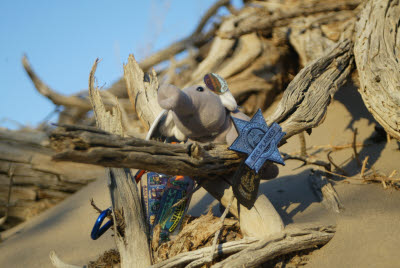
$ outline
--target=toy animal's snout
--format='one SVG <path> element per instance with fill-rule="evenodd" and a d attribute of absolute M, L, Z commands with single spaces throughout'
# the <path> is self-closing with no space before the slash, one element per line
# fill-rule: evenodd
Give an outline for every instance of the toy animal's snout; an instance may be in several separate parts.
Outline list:
<path fill-rule="evenodd" d="M 245 115 L 237 111 L 237 103 L 230 92 L 225 80 L 215 74 L 207 74 L 204 80 L 206 86 L 197 85 L 181 89 L 172 85 L 164 85 L 159 88 L 158 93 L 158 102 L 163 109 L 168 110 L 168 114 L 160 128 L 161 132 L 167 136 L 174 136 L 179 140 L 185 140 L 189 138 L 196 141 L 205 142 L 211 141 L 218 142 L 226 142 L 226 137 L 229 131 L 236 133 L 230 118 L 231 112 L 235 112 L 235 115 L 246 117 Z"/>

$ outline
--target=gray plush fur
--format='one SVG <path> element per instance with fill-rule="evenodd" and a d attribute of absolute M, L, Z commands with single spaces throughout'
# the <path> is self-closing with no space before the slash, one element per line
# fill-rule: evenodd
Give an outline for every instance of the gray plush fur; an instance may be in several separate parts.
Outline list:
<path fill-rule="evenodd" d="M 231 144 L 238 135 L 231 119 L 231 115 L 246 120 L 250 120 L 247 116 L 236 109 L 237 105 L 233 98 L 229 101 L 224 101 L 224 96 L 218 95 L 213 92 L 206 87 L 198 85 L 189 87 L 182 90 L 172 85 L 162 85 L 158 91 L 158 101 L 161 107 L 169 111 L 166 119 L 160 129 L 162 133 L 167 136 L 174 136 L 179 140 L 184 141 L 188 139 L 201 142 L 214 142 Z M 233 112 L 229 111 L 234 108 Z"/>

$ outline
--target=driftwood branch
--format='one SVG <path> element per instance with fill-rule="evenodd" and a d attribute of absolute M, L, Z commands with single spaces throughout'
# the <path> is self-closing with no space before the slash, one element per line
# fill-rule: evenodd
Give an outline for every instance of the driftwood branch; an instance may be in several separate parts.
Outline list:
<path fill-rule="evenodd" d="M 168 268 L 183 267 L 189 263 L 201 260 L 205 262 L 207 253 L 209 253 L 212 247 L 206 247 L 198 250 L 182 253 L 176 256 L 164 261 L 151 266 L 151 268 Z M 223 244 L 219 244 L 214 254 L 218 254 L 219 256 L 223 256 L 238 252 L 244 249 L 258 241 L 258 239 L 254 238 L 245 238 L 238 241 L 228 242 Z"/>
<path fill-rule="evenodd" d="M 219 0 L 212 5 L 201 18 L 199 23 L 194 31 L 191 35 L 193 36 L 197 35 L 201 33 L 204 27 L 207 23 L 211 17 L 212 17 L 216 14 L 220 7 L 224 6 L 228 6 L 230 4 L 230 0 Z"/>
<path fill-rule="evenodd" d="M 40 94 L 47 98 L 51 101 L 58 106 L 73 107 L 82 110 L 82 112 L 86 112 L 92 109 L 90 101 L 87 97 L 74 96 L 66 96 L 58 93 L 42 81 L 33 69 L 30 64 L 26 56 L 22 57 L 22 63 L 25 70 L 32 81 L 35 87 Z M 121 106 L 126 110 L 131 111 L 132 107 L 127 99 L 119 100 Z M 104 102 L 108 109 L 116 104 L 112 101 L 106 99 Z M 112 94 L 110 91 L 108 94 Z"/>
<path fill-rule="evenodd" d="M 358 8 L 354 10 L 342 10 L 338 12 L 321 13 L 306 17 L 300 17 L 293 20 L 288 27 L 287 33 L 290 43 L 296 51 L 299 56 L 300 63 L 303 67 L 310 62 L 320 57 L 338 41 L 343 33 L 353 28 L 355 23 Z"/>
<path fill-rule="evenodd" d="M 228 54 L 230 50 L 236 42 L 234 40 L 222 39 L 217 36 L 213 41 L 209 52 L 207 56 L 198 66 L 191 76 L 192 80 L 197 81 L 203 77 L 209 70 L 212 70 L 222 62 Z M 227 19 L 221 24 L 220 28 L 225 29 L 233 29 L 236 18 L 232 17 Z"/>
<path fill-rule="evenodd" d="M 106 168 L 109 179 L 109 186 L 113 210 L 114 223 L 118 222 L 116 216 L 117 212 L 121 214 L 125 223 L 125 228 L 122 233 L 118 228 L 114 228 L 116 242 L 121 258 L 121 267 L 145 267 L 151 265 L 150 251 L 148 243 L 149 239 L 141 204 L 140 202 L 138 189 L 134 179 L 129 170 L 118 168 Z M 96 120 L 97 126 L 101 129 L 108 131 L 116 135 L 124 135 L 121 112 L 119 106 L 113 108 L 112 113 L 106 111 L 98 90 L 94 88 L 94 76 L 97 66 L 98 60 L 96 60 L 90 73 L 89 80 L 89 94 Z"/>
<path fill-rule="evenodd" d="M 8 175 L 10 180 L 9 182 L 6 208 L 5 214 L 4 216 L 0 218 L 0 226 L 3 225 L 6 221 L 8 217 L 10 207 L 11 195 L 13 184 L 14 168 L 13 164 L 10 163 L 9 166 Z M 1 241 L 1 236 L 0 239 Z"/>
<path fill-rule="evenodd" d="M 212 267 L 256 267 L 275 257 L 296 251 L 312 248 L 319 245 L 323 245 L 330 241 L 333 236 L 335 231 L 335 227 L 319 227 L 307 229 L 297 229 L 287 230 L 281 233 L 266 239 L 262 240 L 254 238 L 247 238 L 237 241 L 219 244 L 214 254 L 221 256 L 233 255 L 222 261 L 213 265 Z M 204 265 L 208 260 L 208 253 L 211 249 L 211 246 L 194 251 L 183 253 L 150 267 L 157 268 L 183 267 L 188 265 L 190 267 L 198 267 Z"/>
<path fill-rule="evenodd" d="M 400 81 L 400 70 L 399 55 L 400 51 L 398 38 L 400 29 L 400 25 L 397 20 L 400 16 L 400 7 L 397 1 L 385 0 L 373 0 L 367 2 L 362 12 L 356 26 L 355 44 L 354 51 L 357 68 L 360 80 L 360 86 L 359 91 L 367 108 L 378 122 L 382 125 L 388 134 L 400 141 L 400 91 L 399 87 Z"/>
<path fill-rule="evenodd" d="M 115 238 L 122 258 L 122 265 L 148 266 L 150 262 L 145 226 L 138 199 L 137 189 L 128 168 L 137 168 L 170 174 L 189 175 L 224 205 L 235 216 L 240 220 L 240 227 L 246 239 L 218 246 L 176 256 L 154 267 L 200 266 L 209 262 L 209 252 L 225 257 L 232 256 L 215 266 L 254 267 L 275 256 L 326 242 L 333 236 L 332 231 L 303 230 L 282 232 L 283 222 L 273 206 L 263 194 L 259 196 L 253 208 L 249 210 L 239 205 L 233 194 L 230 179 L 243 157 L 220 144 L 166 144 L 125 136 L 120 122 L 123 114 L 118 106 L 123 106 L 130 112 L 136 112 L 145 129 L 149 128 L 161 111 L 157 101 L 158 78 L 151 66 L 170 59 L 176 54 L 192 47 L 195 51 L 179 64 L 172 63 L 157 75 L 161 82 L 168 76 L 178 86 L 195 84 L 206 72 L 215 72 L 227 79 L 232 93 L 245 112 L 252 113 L 259 107 L 265 110 L 287 86 L 276 112 L 267 121 L 280 123 L 286 133 L 285 140 L 296 134 L 317 126 L 323 122 L 327 107 L 336 91 L 345 81 L 352 68 L 353 46 L 351 35 L 339 38 L 348 23 L 354 25 L 359 0 L 329 1 L 320 5 L 308 0 L 288 4 L 283 1 L 261 3 L 267 8 L 260 8 L 258 2 L 232 14 L 206 33 L 203 28 L 222 6 L 230 7 L 230 0 L 220 0 L 207 11 L 191 35 L 152 55 L 139 64 L 130 56 L 124 68 L 124 78 L 107 91 L 121 99 L 99 92 L 93 88 L 95 64 L 90 76 L 90 98 L 86 93 L 73 96 L 63 96 L 42 83 L 24 58 L 24 66 L 38 91 L 59 106 L 64 106 L 63 113 L 84 120 L 87 112 L 92 109 L 91 99 L 98 126 L 103 130 L 67 125 L 64 120 L 59 120 L 60 127 L 51 136 L 52 147 L 58 152 L 53 158 L 59 161 L 68 160 L 107 167 L 114 212 L 114 222 L 123 218 L 127 227 L 122 230 L 116 228 Z M 330 196 L 339 208 L 339 200 L 329 182 L 321 176 L 313 176 L 310 182 L 322 200 L 326 200 Z M 314 160 L 304 154 L 299 157 L 287 156 L 288 159 L 296 159 L 308 164 L 316 164 L 330 169 L 329 163 Z M 26 171 L 32 159 L 16 163 L 15 180 L 21 180 L 19 175 Z M 0 179 L 5 180 L 5 167 L 10 161 L 7 154 L 3 154 L 0 164 Z M 140 124 L 139 120 L 130 123 L 127 118 L 133 113 L 124 116 L 124 123 Z M 56 175 L 59 188 L 65 175 Z M 49 148 L 46 157 L 50 159 L 53 154 Z M 39 181 L 44 179 L 38 174 L 33 180 Z M 24 191 L 33 198 L 32 191 Z M 279 233 L 274 236 L 266 237 L 272 233 Z M 300 66 L 305 67 L 298 73 Z M 257 239 L 248 238 L 255 235 Z"/>
<path fill-rule="evenodd" d="M 215 256 L 215 250 L 218 243 L 218 241 L 224 222 L 224 221 L 227 215 L 234 200 L 234 196 L 232 196 L 227 207 L 226 206 L 225 210 L 221 216 L 220 220 L 220 224 L 221 226 L 215 234 L 213 241 L 212 246 L 209 257 L 208 258 L 208 263 L 211 263 L 213 260 Z"/>
<path fill-rule="evenodd" d="M 132 105 L 145 129 L 148 131 L 152 123 L 161 112 L 162 108 L 158 105 L 157 98 L 158 81 L 154 68 L 150 74 L 146 74 L 146 76 L 135 59 L 133 55 L 129 55 L 128 62 L 124 67 L 124 75 L 126 83 L 127 89 L 128 94 Z"/>
<path fill-rule="evenodd" d="M 233 196 L 232 188 L 229 182 L 222 179 L 223 174 L 229 175 L 229 171 L 234 171 L 240 161 L 240 157 L 232 151 L 228 151 L 224 145 L 209 145 L 201 146 L 196 144 L 176 145 L 184 147 L 166 147 L 160 152 L 157 147 L 160 143 L 155 142 L 155 147 L 150 149 L 150 151 L 138 149 L 144 153 L 138 155 L 134 153 L 130 155 L 137 159 L 133 161 L 142 165 L 136 167 L 162 173 L 174 175 L 188 175 L 194 178 L 210 178 L 219 176 L 219 180 L 209 183 L 205 182 L 201 185 L 225 206 L 228 206 L 230 200 Z M 129 89 L 131 98 L 145 127 L 148 128 L 157 114 L 151 108 L 157 109 L 158 105 L 156 100 L 157 82 L 155 75 L 151 76 L 146 75 L 140 70 L 132 55 L 128 63 L 125 67 L 125 74 Z M 240 219 L 243 233 L 246 235 L 256 235 L 264 237 L 283 229 L 283 223 L 279 215 L 275 210 L 266 197 L 259 197 L 259 201 L 255 203 L 255 207 L 249 210 L 242 206 L 238 206 L 236 200 L 230 210 L 231 213 Z M 134 141 L 135 146 L 148 147 L 148 142 L 138 139 Z M 99 162 L 107 161 L 115 159 L 116 155 L 100 159 Z M 230 165 L 224 158 L 229 158 L 232 154 L 235 157 Z M 126 159 L 126 164 L 131 163 L 132 159 Z M 125 144 L 123 151 L 130 147 Z M 105 165 L 113 166 L 113 164 L 109 163 Z M 199 173 L 195 176 L 194 171 Z M 80 152 L 74 156 L 79 156 Z M 165 159 L 171 157 L 169 161 Z M 125 162 L 121 158 L 120 162 Z M 221 151 L 217 148 L 223 148 Z"/>
<path fill-rule="evenodd" d="M 90 102 L 86 99 L 79 98 L 78 96 L 65 96 L 58 93 L 52 89 L 41 80 L 36 74 L 32 68 L 26 56 L 22 57 L 22 63 L 25 70 L 29 76 L 38 92 L 50 100 L 56 105 L 75 107 L 80 108 L 84 110 L 91 110 Z"/>
<path fill-rule="evenodd" d="M 309 176 L 309 182 L 312 188 L 324 206 L 329 209 L 337 213 L 338 213 L 344 208 L 341 202 L 337 193 L 334 188 L 325 175 L 322 171 L 316 170 Z"/>
<path fill-rule="evenodd" d="M 283 155 L 283 159 L 286 161 L 287 160 L 297 160 L 303 162 L 303 165 L 300 167 L 308 165 L 315 165 L 320 166 L 324 168 L 329 171 L 331 170 L 331 168 L 330 163 L 328 163 L 322 160 L 317 159 L 311 156 L 293 155 L 285 153 L 280 153 Z"/>
<path fill-rule="evenodd" d="M 59 268 L 87 268 L 87 266 L 78 266 L 69 264 L 62 261 L 57 255 L 55 251 L 51 251 L 49 254 L 49 257 L 51 262 L 54 267 Z"/>
<path fill-rule="evenodd" d="M 326 110 L 334 94 L 345 82 L 352 69 L 353 55 L 352 51 L 353 45 L 352 40 L 344 39 L 324 55 L 305 66 L 296 76 L 291 82 L 285 91 L 283 97 L 273 115 L 266 119 L 268 123 L 276 122 L 280 124 L 289 137 L 301 132 L 317 126 L 322 123 L 326 115 Z"/>
<path fill-rule="evenodd" d="M 321 227 L 323 228 L 318 228 L 306 230 L 287 230 L 281 234 L 279 234 L 272 238 L 266 240 L 262 240 L 254 245 L 250 246 L 245 250 L 243 250 L 214 265 L 213 267 L 228 267 L 232 268 L 247 267 L 257 267 L 263 263 L 275 257 L 292 252 L 312 248 L 318 245 L 323 245 L 330 241 L 335 232 L 333 227 Z"/>
<path fill-rule="evenodd" d="M 157 52 L 140 62 L 140 68 L 146 71 L 157 64 L 161 62 L 169 59 L 173 56 L 193 46 L 200 46 L 207 42 L 212 36 L 216 29 L 212 29 L 207 33 L 202 33 L 203 28 L 212 16 L 217 12 L 219 8 L 223 6 L 227 6 L 230 2 L 230 0 L 219 0 L 212 6 L 209 9 L 201 19 L 197 27 L 189 37 L 183 39 L 172 44 L 166 48 Z"/>
<path fill-rule="evenodd" d="M 353 10 L 359 5 L 361 1 L 357 0 L 353 1 L 342 1 L 327 3 L 323 5 L 315 5 L 315 4 L 303 6 L 297 6 L 296 8 L 281 12 L 277 12 L 271 16 L 268 12 L 260 12 L 253 14 L 246 19 L 241 22 L 235 29 L 228 31 L 221 31 L 217 34 L 221 37 L 230 39 L 237 38 L 245 34 L 260 31 L 264 32 L 269 31 L 274 27 L 281 27 L 290 24 L 291 20 L 297 17 L 305 17 L 311 15 L 320 13 L 324 13 L 332 11 L 343 10 Z"/>
<path fill-rule="evenodd" d="M 51 159 L 54 153 L 48 146 L 49 144 L 48 134 L 35 130 L 10 130 L 0 129 L 0 210 L 1 215 L 5 215 L 8 210 L 9 221 L 5 223 L 2 227 L 8 229 L 17 223 L 28 219 L 36 215 L 42 211 L 58 203 L 90 182 L 104 175 L 103 168 L 97 166 L 65 161 L 63 162 L 57 162 Z M 12 167 L 12 174 L 13 186 L 11 190 L 11 199 L 8 201 L 10 187 L 10 167 Z M 8 208 L 4 209 L 9 204 Z"/>
<path fill-rule="evenodd" d="M 94 164 L 109 167 L 132 168 L 149 170 L 166 174 L 176 174 L 185 175 L 193 177 L 209 177 L 225 175 L 234 171 L 241 159 L 238 154 L 227 149 L 226 145 L 175 144 L 167 144 L 154 141 L 148 141 L 134 137 L 126 138 L 89 128 L 85 128 L 73 126 L 64 126 L 53 132 L 51 136 L 53 147 L 60 152 L 53 159 L 58 160 L 74 159 L 73 161 L 82 162 L 90 162 Z"/>
<path fill-rule="evenodd" d="M 157 226 L 153 232 L 153 239 L 152 243 L 154 262 L 157 263 L 170 259 L 184 252 L 193 251 L 204 247 L 209 246 L 213 243 L 213 236 L 217 231 L 221 229 L 223 230 L 220 237 L 221 241 L 230 242 L 238 240 L 243 238 L 240 232 L 240 228 L 238 220 L 229 218 L 224 221 L 221 226 L 221 218 L 213 215 L 210 209 L 207 214 L 202 215 L 198 218 L 194 219 L 188 223 L 183 223 L 183 227 L 177 236 L 173 240 L 159 244 L 159 238 L 156 234 L 161 230 Z M 215 248 L 213 252 L 214 254 Z"/>

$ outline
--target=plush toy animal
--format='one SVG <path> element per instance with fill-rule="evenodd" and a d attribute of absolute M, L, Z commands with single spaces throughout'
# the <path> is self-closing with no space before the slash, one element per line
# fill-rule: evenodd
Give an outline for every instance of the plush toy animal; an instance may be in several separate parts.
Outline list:
<path fill-rule="evenodd" d="M 178 140 L 182 141 L 191 140 L 201 142 L 206 142 L 225 143 L 230 146 L 238 135 L 231 116 L 241 119 L 249 121 L 250 118 L 238 110 L 237 104 L 229 89 L 225 80 L 218 75 L 211 73 L 204 77 L 205 86 L 199 85 L 188 87 L 181 90 L 177 87 L 173 85 L 164 85 L 159 88 L 158 93 L 158 101 L 160 106 L 168 112 L 166 117 L 159 126 L 159 130 L 161 134 L 167 137 L 174 137 Z M 273 178 L 278 175 L 278 167 L 272 163 L 268 162 L 263 166 L 263 179 Z"/>
<path fill-rule="evenodd" d="M 228 87 L 226 81 L 216 74 L 209 74 L 205 76 L 205 86 L 198 85 L 189 87 L 182 90 L 173 85 L 164 85 L 159 88 L 158 93 L 158 102 L 163 109 L 168 110 L 168 115 L 160 127 L 161 133 L 168 137 L 172 136 L 181 141 L 185 141 L 188 139 L 201 142 L 209 142 L 226 143 L 229 145 L 234 141 L 237 136 L 237 132 L 231 119 L 232 116 L 245 120 L 249 120 L 249 118 L 237 109 L 237 104 Z"/>

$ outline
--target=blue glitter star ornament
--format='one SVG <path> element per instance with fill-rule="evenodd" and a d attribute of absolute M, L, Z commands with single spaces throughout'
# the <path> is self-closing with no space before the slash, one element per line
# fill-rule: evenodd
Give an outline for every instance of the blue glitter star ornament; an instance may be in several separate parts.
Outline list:
<path fill-rule="evenodd" d="M 258 173 L 263 165 L 267 160 L 284 165 L 285 164 L 278 150 L 278 145 L 280 141 L 286 133 L 282 131 L 281 127 L 277 123 L 273 123 L 269 128 L 267 125 L 260 109 L 259 109 L 250 121 L 247 121 L 232 117 L 232 119 L 238 132 L 238 137 L 228 149 L 248 154 L 245 164 L 251 169 Z"/>

